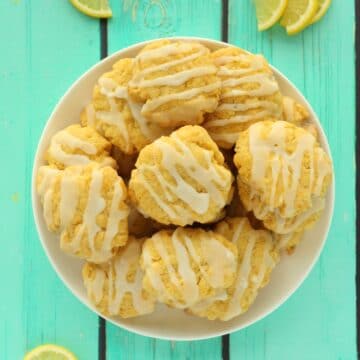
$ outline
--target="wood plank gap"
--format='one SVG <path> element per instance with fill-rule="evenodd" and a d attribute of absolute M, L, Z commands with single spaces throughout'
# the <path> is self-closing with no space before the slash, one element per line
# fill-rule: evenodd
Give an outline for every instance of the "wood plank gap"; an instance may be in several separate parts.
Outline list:
<path fill-rule="evenodd" d="M 103 59 L 108 56 L 108 23 L 107 19 L 100 19 L 100 53 L 101 59 Z"/>
<path fill-rule="evenodd" d="M 230 341 L 228 333 L 227 335 L 222 336 L 222 359 L 225 360 L 229 360 L 230 358 Z"/>
<path fill-rule="evenodd" d="M 228 42 L 228 37 L 229 17 L 229 0 L 222 0 L 222 11 L 221 28 L 222 32 L 221 37 L 222 41 L 227 42 Z"/>
<path fill-rule="evenodd" d="M 221 27 L 221 40 L 225 42 L 228 42 L 228 38 L 229 16 L 229 0 L 222 0 L 222 6 Z M 222 359 L 225 360 L 229 360 L 230 358 L 230 339 L 228 334 L 223 336 L 222 337 Z"/>
<path fill-rule="evenodd" d="M 106 360 L 106 322 L 103 318 L 99 317 L 98 330 L 98 360 Z M 100 59 L 105 59 L 108 55 L 108 26 L 107 19 L 100 19 Z"/>
<path fill-rule="evenodd" d="M 359 173 L 360 165 L 360 81 L 358 80 L 356 82 L 356 295 L 356 311 L 357 315 L 356 319 L 357 337 L 357 346 L 358 358 L 360 358 L 360 333 L 359 329 L 360 319 L 360 215 L 360 171 Z M 356 0 L 355 1 L 355 21 L 356 27 L 355 36 L 356 72 L 356 80 L 360 75 L 360 3 Z"/>
<path fill-rule="evenodd" d="M 103 318 L 99 317 L 99 321 L 98 338 L 98 360 L 106 360 L 106 322 Z"/>

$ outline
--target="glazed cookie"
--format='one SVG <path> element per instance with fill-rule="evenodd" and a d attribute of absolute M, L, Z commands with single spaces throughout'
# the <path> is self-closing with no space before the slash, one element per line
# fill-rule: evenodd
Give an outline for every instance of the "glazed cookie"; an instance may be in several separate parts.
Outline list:
<path fill-rule="evenodd" d="M 62 171 L 56 172 L 53 168 L 43 167 L 39 169 L 37 187 L 43 204 L 45 221 L 50 231 L 60 232 L 60 248 L 69 254 L 97 263 L 105 262 L 110 259 L 119 247 L 126 244 L 128 236 L 128 226 L 127 219 L 129 210 L 125 202 L 127 193 L 124 183 L 112 167 L 101 167 L 92 163 L 86 166 L 79 166 L 69 167 Z"/>
<path fill-rule="evenodd" d="M 132 75 L 133 59 L 121 59 L 114 64 L 112 71 L 104 74 L 100 77 L 94 89 L 92 103 L 83 111 L 81 119 L 83 125 L 92 126 L 101 134 L 125 153 L 129 154 L 136 153 L 147 144 L 162 135 L 167 133 L 164 130 L 148 123 L 141 113 L 142 104 L 133 101 L 128 95 L 127 85 Z"/>
<path fill-rule="evenodd" d="M 201 300 L 211 296 L 221 289 L 231 286 L 235 278 L 237 259 L 237 251 L 236 246 L 219 234 L 201 229 L 187 228 L 178 228 L 174 231 L 162 230 L 145 241 L 141 258 L 141 265 L 145 272 L 143 283 L 144 288 L 161 302 L 180 309 L 189 307 Z"/>
<path fill-rule="evenodd" d="M 197 42 L 174 40 L 158 40 L 144 47 L 136 57 L 133 77 L 129 84 L 129 93 L 136 101 L 145 103 L 141 111 L 142 115 L 150 122 L 163 127 L 176 127 L 191 124 L 201 124 L 205 113 L 212 112 L 217 107 L 221 83 L 216 74 L 217 70 L 209 56 L 209 49 Z"/>
<path fill-rule="evenodd" d="M 50 145 L 45 155 L 45 158 L 49 164 L 61 169 L 69 166 L 86 165 L 93 161 L 97 162 L 102 165 L 116 167 L 115 161 L 109 156 L 111 149 L 111 144 L 93 129 L 89 127 L 82 127 L 76 124 L 77 125 L 72 125 L 56 133 L 51 139 Z"/>
<path fill-rule="evenodd" d="M 276 120 L 280 118 L 282 111 L 282 96 L 280 93 L 278 85 L 270 68 L 263 56 L 251 54 L 241 49 L 233 47 L 228 47 L 216 51 L 211 55 L 218 68 L 218 75 L 222 81 L 222 88 L 220 98 L 219 105 L 215 112 L 207 116 L 204 125 L 213 139 L 220 147 L 229 148 L 233 147 L 237 140 L 240 132 L 246 129 L 253 123 L 263 120 Z"/>
<path fill-rule="evenodd" d="M 189 310 L 190 313 L 213 320 L 218 319 L 225 321 L 229 320 L 247 311 L 257 296 L 259 289 L 265 286 L 269 281 L 271 273 L 278 260 L 278 253 L 273 243 L 272 237 L 270 232 L 265 230 L 254 230 L 246 218 L 228 218 L 216 226 L 215 232 L 222 235 L 229 240 L 237 247 L 239 256 L 238 257 L 237 274 L 234 283 L 228 288 L 217 293 L 214 297 L 203 300 L 193 306 Z"/>
<path fill-rule="evenodd" d="M 154 219 L 162 224 L 189 225 L 195 222 L 208 223 L 218 218 L 225 205 L 231 201 L 232 195 L 232 184 L 233 178 L 231 173 L 224 165 L 224 160 L 223 156 L 205 130 L 198 126 L 185 126 L 174 132 L 168 137 L 162 137 L 144 148 L 140 153 L 129 183 L 129 192 L 131 200 L 141 213 Z"/>
<path fill-rule="evenodd" d="M 142 241 L 134 238 L 130 238 L 126 246 L 120 249 L 117 253 L 111 260 L 104 264 L 100 264 L 86 263 L 83 268 L 82 275 L 89 299 L 101 313 L 107 316 L 119 316 L 123 318 L 133 317 L 148 314 L 154 311 L 155 300 L 143 288 L 142 284 L 143 276 L 143 272 L 140 268 L 139 263 L 141 252 Z"/>
<path fill-rule="evenodd" d="M 312 134 L 290 123 L 282 121 L 274 122 L 266 121 L 254 124 L 249 129 L 242 133 L 236 145 L 236 154 L 233 160 L 238 169 L 238 185 L 240 197 L 248 211 L 253 211 L 257 219 L 264 220 L 264 225 L 275 232 L 285 233 L 301 230 L 293 227 L 316 215 L 321 207 L 321 200 L 325 195 L 331 181 L 332 171 L 331 161 L 325 152 L 320 146 Z"/>

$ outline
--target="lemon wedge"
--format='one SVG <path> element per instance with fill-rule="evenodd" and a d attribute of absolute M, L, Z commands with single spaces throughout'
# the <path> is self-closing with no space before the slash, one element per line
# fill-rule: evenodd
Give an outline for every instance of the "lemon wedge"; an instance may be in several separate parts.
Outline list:
<path fill-rule="evenodd" d="M 49 344 L 44 344 L 46 345 L 41 345 L 35 348 L 29 352 L 25 355 L 24 360 L 77 360 L 74 354 L 73 354 L 68 350 L 63 347 L 57 345 Z"/>
<path fill-rule="evenodd" d="M 311 22 L 312 24 L 320 20 L 325 14 L 329 8 L 331 4 L 331 0 L 318 0 L 319 4 L 318 10 L 317 11 Z"/>
<path fill-rule="evenodd" d="M 108 0 L 70 0 L 71 4 L 77 9 L 81 12 L 91 17 L 98 18 L 108 18 L 112 17 L 112 11 L 109 5 Z"/>
<path fill-rule="evenodd" d="M 258 23 L 258 30 L 263 31 L 268 29 L 274 25 L 282 16 L 287 6 L 288 0 L 254 0 L 256 11 L 256 15 Z"/>
<path fill-rule="evenodd" d="M 318 9 L 319 5 L 318 0 L 288 0 L 288 4 L 286 8 L 282 18 L 280 24 L 285 27 L 288 34 L 293 35 L 301 31 L 311 23 Z"/>

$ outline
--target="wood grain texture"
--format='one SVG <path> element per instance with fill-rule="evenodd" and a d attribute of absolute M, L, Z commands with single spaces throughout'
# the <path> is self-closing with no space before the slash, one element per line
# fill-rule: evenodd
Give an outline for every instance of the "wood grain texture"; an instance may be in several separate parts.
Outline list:
<path fill-rule="evenodd" d="M 155 38 L 182 35 L 207 37 L 217 39 L 221 39 L 221 2 L 213 0 L 191 1 L 192 0 L 179 1 L 163 0 L 159 1 L 143 0 L 126 1 L 112 4 L 114 16 L 108 23 L 108 34 L 109 54 L 135 43 Z M 152 339 L 133 334 L 109 324 L 107 324 L 107 360 L 118 359 L 125 360 L 136 359 L 160 359 L 179 359 L 216 360 L 221 359 L 221 338 L 196 342 L 171 342 Z"/>
<path fill-rule="evenodd" d="M 46 342 L 57 343 L 70 348 L 82 359 L 97 359 L 97 317 L 82 305 L 63 285 L 53 270 L 42 249 L 34 226 L 31 208 L 30 185 L 33 155 L 42 129 L 53 107 L 69 86 L 81 73 L 99 59 L 99 38 L 98 23 L 94 22 L 74 11 L 67 1 L 56 1 L 38 0 L 34 1 L 0 1 L 1 28 L 0 35 L 1 46 L 0 67 L 0 142 L 2 170 L 0 180 L 1 218 L 0 237 L 4 251 L 0 264 L 1 299 L 0 306 L 0 358 L 6 360 L 21 359 L 26 350 Z"/>
<path fill-rule="evenodd" d="M 239 1 L 231 0 L 230 4 L 229 31 L 229 42 L 256 52 L 263 53 L 273 65 L 279 69 L 303 92 L 318 114 L 329 140 L 334 159 L 337 192 L 334 218 L 326 246 L 317 265 L 300 289 L 281 308 L 264 320 L 249 328 L 231 335 L 230 340 L 231 358 L 235 359 L 241 354 L 244 359 L 308 359 L 356 359 L 355 270 L 355 155 L 354 151 L 355 129 L 354 40 L 353 36 L 354 22 L 354 3 L 350 1 L 334 1 L 327 15 L 322 21 L 295 37 L 288 37 L 282 28 L 278 27 L 264 33 L 257 33 L 254 10 L 250 1 Z"/>
<path fill-rule="evenodd" d="M 0 38 L 3 50 L 0 57 L 0 148 L 3 171 L 0 180 L 0 212 L 2 220 L 0 234 L 4 255 L 0 264 L 1 299 L 0 304 L 0 359 L 10 360 L 21 359 L 26 350 L 45 342 L 57 343 L 70 348 L 82 359 L 90 360 L 98 358 L 98 318 L 87 309 L 65 288 L 52 269 L 42 249 L 33 223 L 30 198 L 30 185 L 32 161 L 39 136 L 54 105 L 74 80 L 100 58 L 100 35 L 99 22 L 86 17 L 75 11 L 67 1 L 25 0 L 2 0 L 0 4 Z M 350 1 L 334 1 L 328 15 L 320 22 L 297 37 L 288 37 L 279 26 L 265 33 L 257 33 L 254 10 L 250 0 L 229 0 L 229 42 L 255 52 L 262 53 L 298 86 L 316 110 L 327 133 L 333 153 L 336 173 L 337 198 L 333 223 L 326 247 L 317 265 L 303 285 L 287 303 L 263 321 L 230 336 L 230 359 L 262 360 L 303 359 L 309 360 L 356 359 L 355 276 L 355 175 L 354 156 L 355 130 L 354 44 L 354 3 Z M 115 15 L 108 23 L 108 54 L 134 43 L 163 36 L 188 35 L 221 39 L 221 0 L 117 0 L 111 2 Z M 221 360 L 221 338 L 196 342 L 168 342 L 141 337 L 107 323 L 106 359 L 155 359 L 177 359 Z"/>

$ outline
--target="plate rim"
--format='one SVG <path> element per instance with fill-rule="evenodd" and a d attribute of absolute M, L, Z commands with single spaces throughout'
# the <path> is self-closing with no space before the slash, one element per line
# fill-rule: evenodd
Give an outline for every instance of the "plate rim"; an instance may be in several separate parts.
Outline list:
<path fill-rule="evenodd" d="M 43 249 L 56 274 L 71 293 L 85 306 L 102 318 L 116 326 L 139 335 L 163 340 L 178 341 L 190 341 L 210 339 L 228 334 L 244 329 L 253 324 L 265 318 L 282 306 L 300 287 L 313 269 L 319 258 L 323 250 L 328 237 L 334 213 L 335 195 L 335 175 L 333 163 L 333 158 L 326 134 L 316 113 L 311 105 L 299 89 L 279 70 L 275 67 L 271 65 L 270 66 L 275 75 L 295 90 L 298 96 L 309 112 L 320 133 L 322 146 L 332 161 L 332 168 L 333 172 L 331 185 L 329 187 L 327 196 L 329 200 L 326 205 L 329 207 L 329 215 L 326 221 L 326 229 L 321 244 L 314 255 L 311 263 L 301 276 L 295 288 L 288 291 L 280 298 L 276 305 L 256 316 L 252 319 L 238 326 L 233 326 L 231 330 L 215 331 L 212 335 L 186 336 L 166 336 L 155 334 L 148 330 L 139 330 L 137 326 L 130 326 L 126 324 L 119 324 L 115 319 L 103 315 L 88 301 L 84 300 L 75 287 L 70 284 L 65 278 L 60 268 L 55 261 L 45 240 L 46 236 L 43 233 L 39 221 L 40 214 L 38 213 L 37 208 L 39 201 L 36 189 L 36 176 L 42 154 L 40 154 L 41 145 L 46 141 L 46 135 L 54 117 L 57 112 L 74 88 L 85 78 L 100 66 L 108 63 L 112 63 L 116 59 L 121 58 L 123 53 L 126 52 L 139 50 L 143 47 L 152 42 L 166 39 L 175 40 L 196 41 L 214 46 L 222 47 L 237 46 L 222 41 L 201 37 L 179 36 L 152 39 L 137 43 L 120 49 L 109 56 L 97 62 L 87 70 L 72 83 L 57 102 L 46 122 L 39 139 L 33 159 L 33 163 L 31 183 L 31 192 L 32 212 L 38 236 Z"/>

